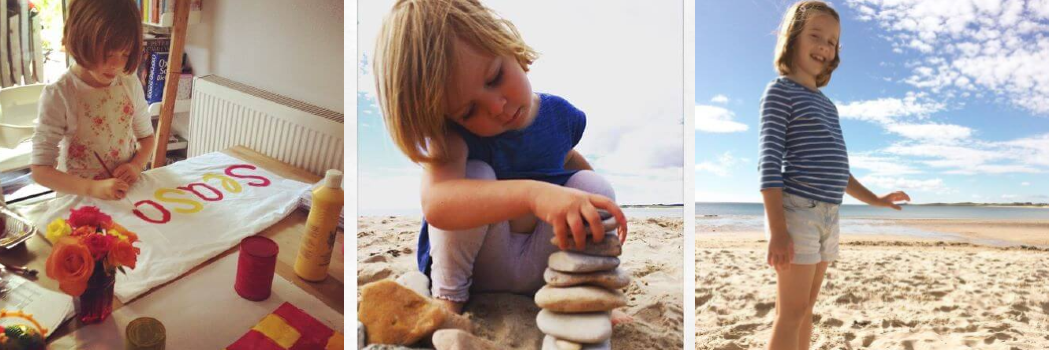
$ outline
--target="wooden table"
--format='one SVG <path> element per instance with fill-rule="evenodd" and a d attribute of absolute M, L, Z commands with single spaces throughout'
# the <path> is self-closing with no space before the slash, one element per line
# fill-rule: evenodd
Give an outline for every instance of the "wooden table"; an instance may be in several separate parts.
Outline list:
<path fill-rule="evenodd" d="M 290 215 L 257 234 L 274 240 L 279 246 L 279 253 L 276 266 L 276 273 L 320 300 L 328 306 L 342 314 L 344 290 L 343 281 L 343 255 L 340 250 L 345 237 L 342 234 L 338 235 L 328 273 L 330 277 L 321 282 L 306 282 L 296 276 L 293 269 L 300 241 L 305 230 L 307 212 L 295 209 Z M 0 252 L 0 262 L 7 264 L 24 265 L 39 271 L 39 276 L 35 282 L 45 288 L 61 292 L 57 282 L 47 277 L 45 273 L 45 262 L 52 248 L 41 235 L 36 235 L 24 244 L 4 252 Z M 266 156 L 242 146 L 236 146 L 222 152 L 258 166 L 268 171 L 285 178 L 312 184 L 320 181 L 321 177 Z M 156 287 L 133 300 L 129 304 L 198 270 L 230 254 L 236 254 L 236 246 L 197 266 L 178 278 Z M 58 339 L 70 334 L 82 325 L 74 318 L 52 333 L 50 340 Z M 114 312 L 124 305 L 118 299 L 114 298 L 113 304 Z"/>

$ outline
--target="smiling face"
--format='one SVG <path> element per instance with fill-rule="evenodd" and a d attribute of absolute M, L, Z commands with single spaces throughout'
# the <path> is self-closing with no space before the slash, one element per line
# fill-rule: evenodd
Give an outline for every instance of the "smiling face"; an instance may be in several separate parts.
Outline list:
<path fill-rule="evenodd" d="M 806 86 L 816 89 L 817 85 L 817 77 L 828 71 L 829 64 L 836 58 L 840 32 L 840 25 L 838 20 L 828 14 L 818 13 L 808 18 L 795 40 L 793 48 L 792 67 L 790 77 Z"/>
<path fill-rule="evenodd" d="M 481 51 L 464 41 L 457 39 L 454 44 L 453 67 L 449 81 L 446 85 L 445 104 L 445 114 L 446 118 L 462 126 L 473 134 L 484 137 L 493 136 L 512 130 L 519 130 L 529 126 L 537 113 L 534 106 L 538 106 L 538 98 L 532 92 L 530 83 L 524 70 L 515 58 L 509 55 L 496 56 Z"/>

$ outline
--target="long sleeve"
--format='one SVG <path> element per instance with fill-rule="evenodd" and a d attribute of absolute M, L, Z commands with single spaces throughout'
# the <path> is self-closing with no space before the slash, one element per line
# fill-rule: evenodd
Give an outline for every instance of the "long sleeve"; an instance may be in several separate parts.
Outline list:
<path fill-rule="evenodd" d="M 32 140 L 32 149 L 30 157 L 30 165 L 38 165 L 53 166 L 57 164 L 57 159 L 60 153 L 59 144 L 67 131 L 67 115 L 68 111 L 66 99 L 55 86 L 49 85 L 43 91 L 39 103 L 38 122 Z"/>
<path fill-rule="evenodd" d="M 124 82 L 129 88 L 129 92 L 134 108 L 134 118 L 132 122 L 133 133 L 136 139 L 141 139 L 150 136 L 154 134 L 151 118 L 148 111 L 148 105 L 145 99 L 145 94 L 142 86 L 135 77 L 135 75 L 130 75 L 125 78 Z M 161 142 L 160 139 L 155 142 Z"/>
<path fill-rule="evenodd" d="M 767 89 L 760 103 L 760 125 L 759 166 L 761 189 L 784 187 L 782 172 L 782 167 L 786 149 L 786 135 L 788 119 L 791 114 L 792 104 L 790 98 L 786 92 L 771 84 Z"/>

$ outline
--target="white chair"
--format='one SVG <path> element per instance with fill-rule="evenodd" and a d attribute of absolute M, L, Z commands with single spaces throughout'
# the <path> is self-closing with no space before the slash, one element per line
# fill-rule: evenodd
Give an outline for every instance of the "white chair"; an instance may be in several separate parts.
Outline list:
<path fill-rule="evenodd" d="M 33 136 L 37 121 L 38 103 L 45 84 L 34 84 L 0 89 L 0 172 L 28 168 L 31 149 L 31 142 L 25 142 Z"/>

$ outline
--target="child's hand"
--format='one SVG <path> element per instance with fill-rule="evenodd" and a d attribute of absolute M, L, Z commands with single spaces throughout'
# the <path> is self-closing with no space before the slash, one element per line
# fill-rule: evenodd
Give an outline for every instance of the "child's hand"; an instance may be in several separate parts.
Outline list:
<path fill-rule="evenodd" d="M 879 196 L 876 202 L 872 203 L 873 206 L 886 207 L 898 210 L 903 209 L 898 205 L 894 202 L 905 201 L 911 202 L 910 198 L 904 191 L 897 191 L 881 196 Z"/>
<path fill-rule="evenodd" d="M 618 236 L 622 244 L 625 240 L 627 233 L 626 218 L 622 211 L 612 200 L 607 197 L 578 190 L 559 186 L 552 185 L 546 187 L 534 196 L 531 204 L 533 213 L 539 218 L 552 225 L 555 235 L 558 239 L 560 249 L 565 250 L 569 247 L 568 235 L 571 234 L 577 249 L 583 249 L 587 239 L 587 233 L 584 227 L 584 220 L 589 226 L 594 242 L 601 242 L 605 234 L 600 215 L 596 209 L 604 209 L 613 215 L 619 224 Z"/>
<path fill-rule="evenodd" d="M 771 235 L 767 256 L 767 263 L 779 271 L 788 269 L 794 257 L 794 253 L 793 242 L 787 233 L 779 235 Z"/>
<path fill-rule="evenodd" d="M 113 170 L 113 175 L 114 177 L 123 181 L 129 185 L 136 183 L 142 170 L 141 168 L 131 162 L 129 162 L 120 165 Z"/>
<path fill-rule="evenodd" d="M 123 180 L 116 178 L 109 178 L 111 179 L 96 180 L 91 183 L 88 193 L 89 196 L 105 200 L 115 200 L 124 198 L 130 186 Z"/>

